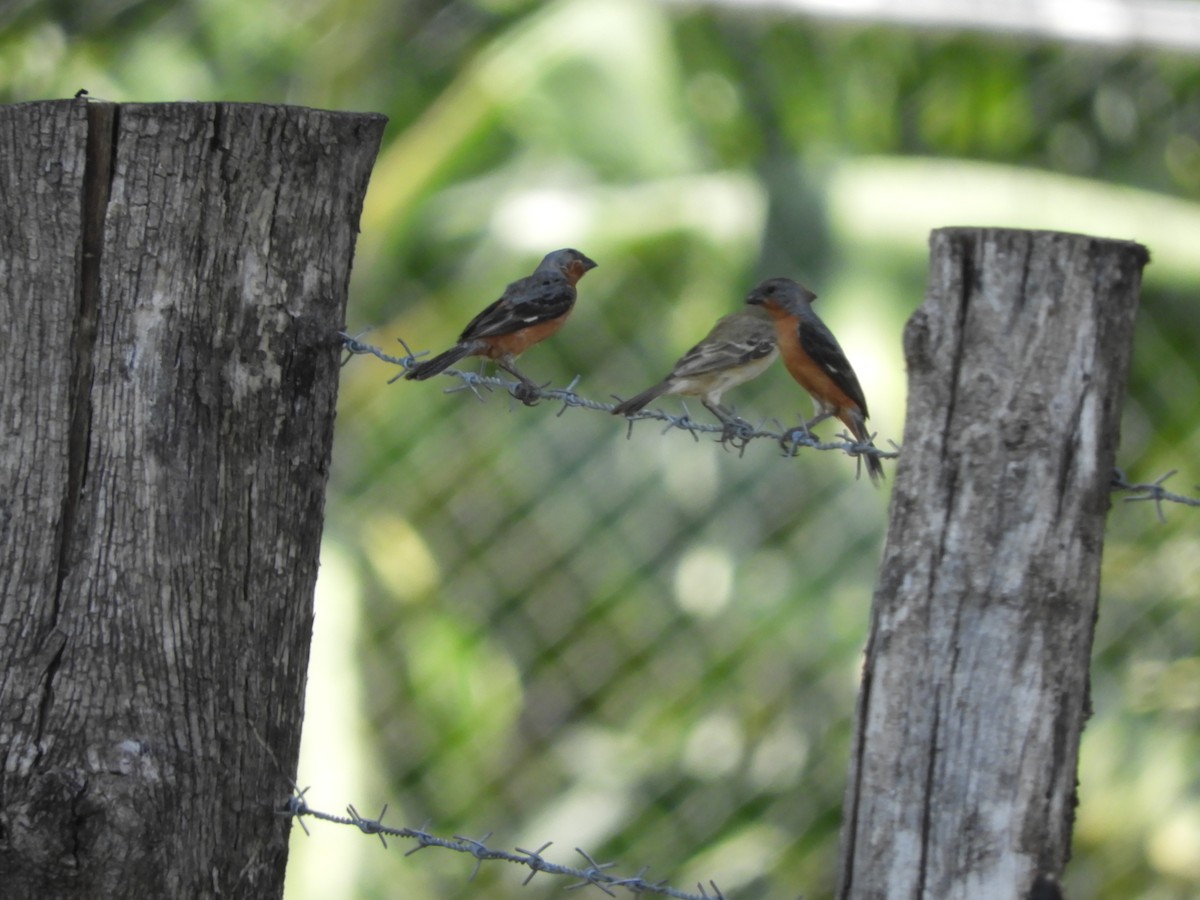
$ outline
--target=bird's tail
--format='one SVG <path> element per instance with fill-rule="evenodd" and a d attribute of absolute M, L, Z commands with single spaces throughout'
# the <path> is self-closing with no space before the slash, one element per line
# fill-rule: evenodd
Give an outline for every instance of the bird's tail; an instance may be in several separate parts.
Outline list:
<path fill-rule="evenodd" d="M 861 444 L 866 444 L 871 447 L 875 446 L 871 440 L 865 424 L 865 419 L 859 411 L 848 411 L 844 417 L 839 416 L 857 441 Z M 874 486 L 878 486 L 885 477 L 880 459 L 875 454 L 865 453 L 861 455 L 866 463 L 868 474 Z"/>
<path fill-rule="evenodd" d="M 617 404 L 611 412 L 615 415 L 629 415 L 637 412 L 666 392 L 670 386 L 669 380 L 665 380 L 628 399 Z"/>
<path fill-rule="evenodd" d="M 442 372 L 464 358 L 476 351 L 476 346 L 469 341 L 457 344 L 440 354 L 430 359 L 412 366 L 406 373 L 404 377 L 410 380 L 424 380 Z"/>
<path fill-rule="evenodd" d="M 876 456 L 872 454 L 865 455 L 868 474 L 874 486 L 878 486 L 885 477 L 880 459 Z"/>

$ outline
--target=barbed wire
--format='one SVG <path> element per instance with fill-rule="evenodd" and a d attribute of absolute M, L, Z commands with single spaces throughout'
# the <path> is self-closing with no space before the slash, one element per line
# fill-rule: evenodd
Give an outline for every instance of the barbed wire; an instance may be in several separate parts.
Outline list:
<path fill-rule="evenodd" d="M 418 829 L 383 825 L 382 820 L 387 811 L 386 803 L 376 819 L 361 816 L 352 804 L 347 807 L 348 816 L 340 816 L 313 809 L 305 799 L 307 788 L 297 789 L 284 803 L 278 814 L 297 819 L 306 836 L 310 834 L 303 817 L 310 817 L 335 824 L 356 826 L 365 834 L 377 834 L 386 850 L 388 836 L 415 840 L 418 844 L 406 852 L 407 857 L 431 846 L 471 855 L 477 860 L 468 881 L 474 879 L 485 861 L 499 860 L 525 867 L 531 871 L 521 884 L 526 886 L 538 872 L 577 879 L 564 890 L 575 890 L 591 885 L 612 897 L 618 896 L 612 888 L 623 888 L 631 894 L 651 894 L 683 900 L 728 900 L 714 882 L 709 882 L 712 893 L 702 884 L 696 885 L 700 893 L 690 893 L 670 887 L 666 881 L 650 881 L 645 878 L 647 867 L 634 876 L 622 877 L 608 872 L 616 863 L 599 863 L 588 853 L 577 846 L 576 851 L 589 864 L 583 868 L 553 863 L 542 855 L 554 842 L 547 842 L 534 851 L 517 847 L 511 852 L 491 848 L 484 843 L 492 836 L 490 831 L 479 839 L 456 835 L 446 839 L 427 831 L 428 823 Z"/>
<path fill-rule="evenodd" d="M 717 435 L 720 443 L 743 454 L 747 445 L 755 439 L 769 439 L 778 443 L 786 456 L 795 456 L 800 448 L 828 451 L 841 451 L 853 456 L 873 456 L 883 459 L 897 459 L 901 448 L 893 442 L 887 442 L 895 449 L 889 450 L 856 441 L 843 432 L 837 441 L 820 441 L 802 426 L 788 429 L 775 419 L 765 420 L 757 426 L 740 419 L 730 424 L 717 424 L 693 420 L 684 405 L 684 415 L 674 415 L 660 409 L 645 409 L 626 417 L 629 435 L 637 421 L 655 421 L 664 423 L 663 433 L 675 429 L 686 431 L 698 442 L 703 434 Z M 456 378 L 460 384 L 445 391 L 451 394 L 469 389 L 480 401 L 485 400 L 480 390 L 502 389 L 527 405 L 534 405 L 542 399 L 563 404 L 557 415 L 561 416 L 570 408 L 581 408 L 611 413 L 617 404 L 585 398 L 574 391 L 582 377 L 577 375 L 565 388 L 529 385 L 513 380 L 456 369 L 447 369 L 443 374 Z M 427 351 L 413 352 L 402 339 L 398 339 L 405 351 L 405 356 L 392 355 L 345 333 L 338 332 L 349 355 L 371 355 L 406 370 L 389 379 L 389 384 L 401 378 Z M 777 430 L 765 428 L 767 421 L 776 424 Z"/>
<path fill-rule="evenodd" d="M 718 435 L 719 442 L 743 455 L 748 444 L 755 439 L 770 439 L 778 443 L 787 457 L 795 456 L 801 447 L 822 451 L 841 451 L 855 457 L 874 456 L 883 459 L 897 459 L 900 454 L 901 446 L 889 440 L 892 451 L 855 441 L 849 434 L 841 433 L 838 441 L 818 441 L 804 426 L 787 429 L 778 420 L 770 419 L 779 430 L 764 429 L 765 422 L 756 427 L 740 419 L 731 425 L 698 422 L 691 418 L 684 403 L 684 414 L 677 416 L 660 409 L 646 409 L 627 417 L 628 432 L 631 436 L 634 423 L 645 420 L 664 422 L 663 433 L 673 429 L 687 431 L 697 442 L 703 434 Z M 450 368 L 443 373 L 459 380 L 460 384 L 445 391 L 451 393 L 469 390 L 483 403 L 482 389 L 490 392 L 499 387 L 527 405 L 535 405 L 540 399 L 558 402 L 563 405 L 556 415 L 561 416 L 570 408 L 583 408 L 610 413 L 617 403 L 597 401 L 579 395 L 575 390 L 582 377 L 577 376 L 564 388 L 526 385 L 518 381 Z M 1130 483 L 1121 469 L 1114 469 L 1111 485 L 1112 492 L 1131 492 L 1136 495 L 1124 498 L 1125 502 L 1153 501 L 1160 522 L 1166 522 L 1162 504 L 1168 502 L 1200 508 L 1200 500 L 1166 490 L 1162 485 L 1178 472 L 1174 469 L 1150 483 Z M 372 355 L 405 370 L 389 380 L 389 384 L 401 378 L 427 351 L 413 352 L 403 339 L 398 339 L 405 351 L 405 356 L 391 355 L 344 332 L 338 332 L 349 355 L 343 363 L 355 355 Z"/>
<path fill-rule="evenodd" d="M 1162 506 L 1164 501 L 1200 508 L 1200 500 L 1166 490 L 1163 486 L 1166 481 L 1177 474 L 1177 470 L 1171 470 L 1150 483 L 1129 483 L 1122 469 L 1116 468 L 1113 473 L 1111 488 L 1113 492 L 1123 491 L 1136 492 L 1135 496 L 1125 497 L 1124 502 L 1153 501 L 1160 523 L 1166 521 Z M 1195 489 L 1200 490 L 1200 485 L 1196 485 Z"/>

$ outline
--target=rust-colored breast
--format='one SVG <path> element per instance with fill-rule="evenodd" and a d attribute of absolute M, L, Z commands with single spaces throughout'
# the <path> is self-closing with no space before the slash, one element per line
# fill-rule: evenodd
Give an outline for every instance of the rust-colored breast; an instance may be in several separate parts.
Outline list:
<path fill-rule="evenodd" d="M 562 327 L 569 315 L 571 310 L 559 317 L 539 322 L 503 335 L 492 336 L 482 339 L 489 347 L 482 355 L 495 359 L 507 356 L 514 358 L 518 356 L 530 347 L 553 335 Z"/>

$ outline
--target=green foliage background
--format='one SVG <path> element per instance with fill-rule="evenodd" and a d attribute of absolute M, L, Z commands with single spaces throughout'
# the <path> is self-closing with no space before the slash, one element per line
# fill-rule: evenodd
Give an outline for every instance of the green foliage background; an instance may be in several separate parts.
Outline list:
<path fill-rule="evenodd" d="M 823 21 L 735 6 L 593 0 L 457 2 L 60 0 L 10 3 L 0 11 L 0 100 L 71 96 L 80 86 L 107 100 L 251 100 L 387 113 L 391 120 L 365 210 L 347 327 L 379 345 L 442 349 L 471 315 L 551 248 L 574 244 L 598 260 L 569 327 L 522 360 L 526 371 L 600 399 L 644 388 L 766 274 L 806 280 L 859 372 L 882 440 L 901 437 L 905 401 L 900 329 L 922 298 L 929 228 L 961 224 L 1049 227 L 1138 240 L 1151 247 L 1119 461 L 1139 480 L 1179 467 L 1184 491 L 1200 477 L 1197 405 L 1200 260 L 1200 71 L 1196 55 Z M 391 805 L 387 820 L 532 848 L 554 839 L 551 858 L 572 862 L 572 846 L 682 886 L 711 877 L 732 897 L 826 896 L 832 889 L 848 736 L 887 504 L 841 455 L 808 453 L 789 462 L 765 444 L 738 455 L 643 425 L 627 441 L 623 424 L 602 415 L 441 393 L 441 382 L 386 385 L 394 370 L 365 357 L 344 368 L 301 775 L 315 807 Z M 1111 899 L 1195 897 L 1200 878 L 1200 664 L 1196 512 L 1118 505 L 1112 510 L 1068 895 Z M 294 844 L 288 897 L 545 897 L 563 886 L 491 863 L 467 884 L 472 860 L 431 851 L 411 859 L 344 830 L 322 825 Z M 731 397 L 747 417 L 795 420 L 809 405 L 780 367 Z"/>

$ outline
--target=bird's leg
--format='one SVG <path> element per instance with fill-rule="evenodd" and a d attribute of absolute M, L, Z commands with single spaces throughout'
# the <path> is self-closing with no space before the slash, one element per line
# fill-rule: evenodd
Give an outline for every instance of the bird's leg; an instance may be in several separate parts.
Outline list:
<path fill-rule="evenodd" d="M 787 455 L 794 455 L 798 445 L 801 435 L 809 442 L 813 441 L 812 428 L 833 415 L 833 411 L 822 406 L 818 405 L 814 416 L 806 421 L 802 420 L 800 425 L 785 432 L 781 439 L 781 445 Z"/>
<path fill-rule="evenodd" d="M 513 396 L 529 407 L 537 404 L 540 387 L 520 371 L 511 358 L 500 358 L 495 361 L 498 366 L 517 378 L 520 383 L 512 392 Z"/>
<path fill-rule="evenodd" d="M 780 446 L 786 456 L 794 456 L 800 444 L 801 436 L 810 444 L 812 440 L 811 428 L 832 414 L 818 405 L 817 415 L 806 421 L 802 419 L 799 425 L 783 432 L 780 437 Z"/>
<path fill-rule="evenodd" d="M 737 449 L 744 450 L 754 429 L 749 423 L 738 417 L 718 402 L 714 401 L 710 402 L 707 398 L 702 398 L 701 403 L 724 425 L 719 442 L 723 445 L 731 444 Z"/>
<path fill-rule="evenodd" d="M 739 421 L 731 412 L 718 402 L 711 401 L 707 398 L 702 398 L 701 401 L 703 406 L 707 409 L 724 425 L 728 426 Z"/>
<path fill-rule="evenodd" d="M 803 428 L 806 434 L 811 435 L 811 429 L 816 425 L 831 417 L 833 412 L 827 409 L 822 409 L 814 416 L 803 423 Z"/>
<path fill-rule="evenodd" d="M 802 419 L 800 425 L 795 427 L 786 429 L 781 433 L 779 441 L 781 448 L 786 456 L 794 456 L 799 445 L 799 439 L 802 434 L 806 438 L 811 439 L 811 435 L 808 429 L 808 424 Z"/>

